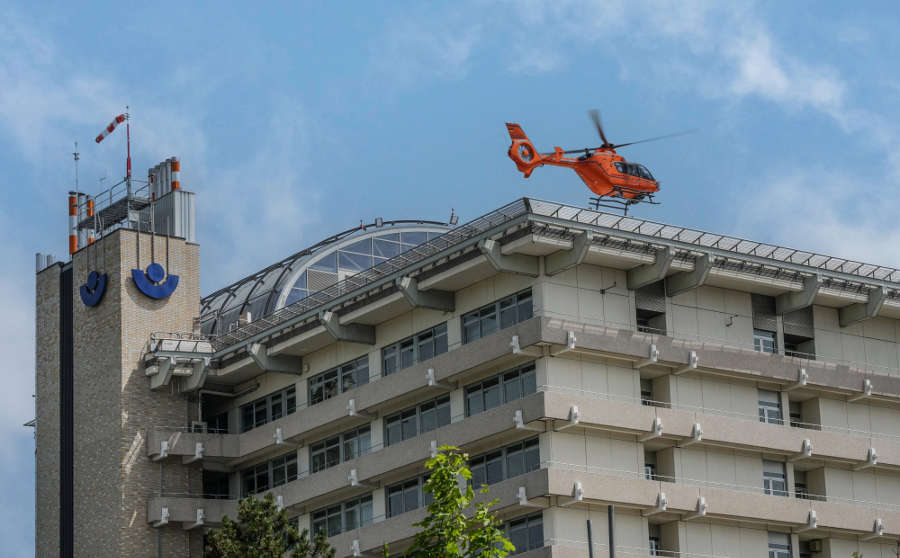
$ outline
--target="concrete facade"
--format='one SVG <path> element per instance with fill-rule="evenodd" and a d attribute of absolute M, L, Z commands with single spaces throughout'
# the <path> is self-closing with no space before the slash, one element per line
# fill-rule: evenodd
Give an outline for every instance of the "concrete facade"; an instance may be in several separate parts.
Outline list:
<path fill-rule="evenodd" d="M 85 309 L 76 298 L 76 439 L 90 441 L 75 454 L 78 555 L 201 556 L 202 532 L 235 515 L 240 496 L 272 492 L 303 529 L 321 526 L 319 517 L 343 518 L 328 528 L 338 556 L 366 555 L 408 544 L 423 513 L 419 481 L 434 446 L 460 446 L 491 482 L 491 494 L 512 538 L 523 542 L 523 556 L 588 557 L 587 520 L 592 521 L 594 556 L 607 556 L 607 504 L 616 504 L 616 554 L 630 556 L 837 558 L 858 550 L 868 556 L 893 556 L 900 527 L 900 283 L 886 282 L 889 295 L 876 316 L 861 312 L 871 285 L 866 277 L 735 252 L 725 256 L 652 235 L 643 236 L 538 212 L 533 206 L 523 214 L 460 228 L 463 232 L 400 268 L 349 284 L 329 301 L 284 309 L 211 340 L 191 335 L 199 301 L 197 247 L 169 238 L 170 266 L 184 281 L 170 300 L 150 301 L 126 277 L 137 264 L 136 234 L 121 230 L 98 247 L 112 279 L 100 307 Z M 38 274 L 38 301 L 48 306 L 47 318 L 39 314 L 38 373 L 38 494 L 54 491 L 52 424 L 53 374 L 53 269 Z M 39 506 L 38 537 L 51 536 L 59 517 Z M 80 285 L 97 256 L 79 253 L 74 260 L 75 285 Z M 366 375 L 326 385 L 327 374 L 342 375 L 362 358 Z M 446 350 L 434 352 L 429 330 L 446 328 Z M 433 298 L 396 291 L 403 276 Z M 392 370 L 395 347 L 408 347 L 409 362 Z M 654 253 L 675 252 L 669 267 L 659 267 Z M 151 237 L 143 235 L 140 251 L 145 266 Z M 712 262 L 708 275 L 690 273 L 703 262 Z M 790 312 L 765 314 L 761 302 Z M 156 238 L 155 254 L 164 253 L 165 238 Z M 415 302 L 438 299 L 442 310 Z M 771 351 L 758 341 L 771 333 Z"/>

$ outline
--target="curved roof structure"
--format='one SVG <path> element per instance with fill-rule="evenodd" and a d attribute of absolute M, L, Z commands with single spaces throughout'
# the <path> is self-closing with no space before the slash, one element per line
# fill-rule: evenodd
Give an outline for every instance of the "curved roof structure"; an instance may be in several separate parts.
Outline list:
<path fill-rule="evenodd" d="M 354 274 L 378 264 L 446 232 L 449 228 L 448 224 L 433 221 L 417 220 L 377 221 L 338 233 L 201 299 L 201 331 L 205 334 L 219 335 L 239 326 L 239 316 L 249 313 L 254 320 L 326 288 Z"/>

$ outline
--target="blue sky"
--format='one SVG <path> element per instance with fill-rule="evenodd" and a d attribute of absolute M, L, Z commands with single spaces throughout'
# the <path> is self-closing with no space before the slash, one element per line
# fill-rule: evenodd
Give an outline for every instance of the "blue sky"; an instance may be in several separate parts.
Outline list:
<path fill-rule="evenodd" d="M 123 8 L 124 3 L 0 3 L 0 233 L 3 237 L 0 294 L 5 315 L 0 336 L 7 376 L 0 400 L 0 537 L 9 556 L 33 556 L 33 440 L 22 424 L 33 417 L 33 252 L 66 253 L 65 195 L 72 183 L 72 141 L 81 145 L 81 185 L 89 192 L 100 191 L 99 179 L 123 176 L 122 133 L 98 145 L 91 140 L 127 103 L 132 106 L 135 174 L 174 154 L 182 158 L 182 186 L 197 193 L 204 294 L 329 235 L 375 217 L 446 219 L 452 207 L 466 221 L 524 194 L 583 206 L 590 194 L 570 170 L 541 168 L 525 181 L 506 155 L 505 121 L 519 122 L 540 149 L 581 147 L 598 143 L 584 111 L 599 107 L 611 141 L 622 142 L 697 127 L 697 134 L 628 148 L 623 154 L 648 166 L 662 183 L 661 205 L 638 208 L 639 216 L 900 267 L 900 239 L 895 216 L 900 208 L 900 43 L 898 13 L 893 3 L 795 2 L 621 2 L 617 1 L 489 2 L 465 1 L 449 3 L 154 3 L 152 8 Z"/>

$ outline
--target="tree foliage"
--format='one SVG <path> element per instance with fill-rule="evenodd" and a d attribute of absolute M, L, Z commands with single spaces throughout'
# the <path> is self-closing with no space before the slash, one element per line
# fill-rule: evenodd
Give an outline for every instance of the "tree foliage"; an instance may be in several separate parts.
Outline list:
<path fill-rule="evenodd" d="M 291 558 L 333 558 L 336 552 L 328 543 L 324 533 L 319 533 L 311 543 L 307 529 L 300 535 L 297 528 L 289 522 L 285 510 L 279 510 L 270 492 L 262 499 L 247 497 L 239 502 L 237 523 L 224 516 L 221 528 L 210 532 L 205 555 L 214 558 L 283 558 L 289 550 Z"/>
<path fill-rule="evenodd" d="M 442 446 L 435 457 L 425 463 L 430 475 L 424 486 L 424 491 L 434 498 L 427 508 L 428 515 L 415 525 L 422 529 L 415 537 L 413 544 L 403 555 L 419 558 L 503 558 L 516 549 L 511 542 L 504 537 L 500 522 L 491 510 L 497 501 L 473 503 L 475 492 L 470 484 L 472 476 L 468 466 L 468 455 L 451 446 Z M 485 485 L 477 492 L 485 494 L 489 491 Z"/>

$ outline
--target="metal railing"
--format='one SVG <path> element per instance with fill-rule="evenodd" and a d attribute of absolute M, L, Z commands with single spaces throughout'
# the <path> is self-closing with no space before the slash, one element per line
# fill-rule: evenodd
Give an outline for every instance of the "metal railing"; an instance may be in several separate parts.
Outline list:
<path fill-rule="evenodd" d="M 212 340 L 216 350 L 221 350 L 288 321 L 293 318 L 327 306 L 343 296 L 363 289 L 400 271 L 408 268 L 444 250 L 503 225 L 528 213 L 528 200 L 523 198 L 447 232 L 431 240 L 410 249 L 373 267 L 346 278 L 323 290 L 312 293 L 307 297 L 227 333 L 216 337 Z"/>
<path fill-rule="evenodd" d="M 900 270 L 894 268 L 865 263 L 736 237 L 665 224 L 642 219 L 597 211 L 543 200 L 529 199 L 531 210 L 534 214 L 562 219 L 650 237 L 696 245 L 699 249 L 714 248 L 730 252 L 804 266 L 820 270 L 842 273 L 880 281 L 900 282 Z"/>

